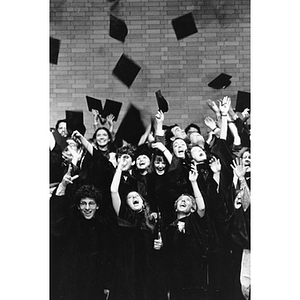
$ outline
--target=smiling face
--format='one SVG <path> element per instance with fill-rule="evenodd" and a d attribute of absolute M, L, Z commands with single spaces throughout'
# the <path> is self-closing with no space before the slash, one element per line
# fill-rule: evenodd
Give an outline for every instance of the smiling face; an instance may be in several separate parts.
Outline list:
<path fill-rule="evenodd" d="M 193 146 L 191 149 L 191 155 L 194 160 L 196 163 L 200 163 L 204 162 L 207 158 L 206 154 L 203 149 L 199 146 Z"/>
<path fill-rule="evenodd" d="M 141 211 L 144 205 L 143 203 L 143 199 L 141 197 L 137 192 L 133 191 L 131 192 L 129 192 L 127 196 L 127 203 L 130 208 L 134 211 Z"/>
<path fill-rule="evenodd" d="M 184 140 L 180 139 L 176 139 L 173 143 L 173 151 L 174 155 L 178 158 L 185 158 L 185 152 L 187 148 L 187 146 Z"/>
<path fill-rule="evenodd" d="M 163 156 L 159 155 L 156 155 L 153 163 L 154 165 L 155 173 L 156 171 L 157 175 L 163 175 L 165 173 L 166 163 L 166 162 Z"/>
<path fill-rule="evenodd" d="M 245 151 L 242 156 L 242 160 L 244 164 L 244 165 L 246 168 L 247 172 L 249 172 L 251 168 L 251 155 L 249 151 Z"/>
<path fill-rule="evenodd" d="M 99 129 L 96 134 L 96 137 L 95 137 L 97 145 L 102 148 L 106 147 L 108 144 L 108 143 L 110 140 L 108 133 L 103 129 Z"/>
<path fill-rule="evenodd" d="M 136 159 L 136 168 L 139 170 L 144 170 L 148 168 L 150 164 L 150 159 L 147 155 L 143 154 L 139 155 Z"/>
<path fill-rule="evenodd" d="M 194 211 L 195 211 L 195 205 L 193 202 L 192 198 L 187 195 L 181 195 L 176 201 L 175 205 L 177 214 L 179 213 L 180 214 L 186 215 Z"/>
<path fill-rule="evenodd" d="M 87 219 L 91 219 L 93 218 L 95 214 L 97 209 L 99 208 L 97 204 L 94 199 L 88 198 L 83 198 L 85 199 L 81 199 L 79 203 L 79 209 L 86 220 Z"/>
<path fill-rule="evenodd" d="M 57 128 L 58 133 L 63 137 L 67 137 L 68 132 L 67 131 L 67 126 L 66 122 L 62 121 L 63 122 L 60 122 Z"/>

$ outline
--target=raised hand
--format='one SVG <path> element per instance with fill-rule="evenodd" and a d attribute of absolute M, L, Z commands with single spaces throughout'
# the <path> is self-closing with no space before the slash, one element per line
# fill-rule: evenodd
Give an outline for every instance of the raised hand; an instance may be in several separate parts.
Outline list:
<path fill-rule="evenodd" d="M 77 141 L 82 141 L 80 140 L 84 137 L 83 136 L 79 131 L 75 130 L 75 132 L 74 130 L 71 136 L 71 138 L 72 138 Z"/>
<path fill-rule="evenodd" d="M 204 121 L 206 125 L 207 126 L 212 130 L 213 130 L 217 127 L 216 123 L 211 117 L 207 116 L 204 120 Z"/>
<path fill-rule="evenodd" d="M 231 101 L 230 97 L 226 96 L 223 99 L 219 100 L 218 101 L 219 105 L 219 109 L 222 115 L 227 115 L 231 105 Z"/>
<path fill-rule="evenodd" d="M 240 158 L 236 158 L 231 165 L 232 169 L 233 169 L 234 173 L 239 179 L 244 177 L 246 172 L 246 167 L 245 167 L 242 159 Z"/>
<path fill-rule="evenodd" d="M 198 172 L 196 167 L 194 163 L 193 165 L 192 163 L 191 168 L 189 172 L 189 178 L 190 182 L 196 182 L 198 177 Z"/>
<path fill-rule="evenodd" d="M 157 149 L 163 152 L 166 148 L 164 144 L 161 142 L 154 142 L 156 143 L 152 143 L 151 146 L 152 148 Z"/>
<path fill-rule="evenodd" d="M 73 165 L 69 164 L 67 172 L 63 177 L 62 182 L 63 185 L 66 186 L 69 184 L 73 184 L 73 181 L 79 177 L 79 175 L 71 176 L 72 166 Z"/>
<path fill-rule="evenodd" d="M 160 109 L 155 116 L 157 124 L 158 123 L 163 123 L 164 119 L 164 114 Z"/>
<path fill-rule="evenodd" d="M 211 169 L 214 172 L 212 173 L 217 173 L 221 171 L 221 165 L 220 160 L 215 157 L 212 157 L 209 162 L 209 165 Z"/>
<path fill-rule="evenodd" d="M 215 112 L 217 118 L 218 120 L 221 116 L 219 109 L 219 108 L 214 101 L 213 101 L 209 99 L 209 100 L 206 101 L 207 105 L 209 106 L 211 110 Z"/>
<path fill-rule="evenodd" d="M 111 114 L 107 116 L 106 119 L 109 126 L 113 126 L 114 122 L 113 124 L 115 117 L 113 114 Z"/>

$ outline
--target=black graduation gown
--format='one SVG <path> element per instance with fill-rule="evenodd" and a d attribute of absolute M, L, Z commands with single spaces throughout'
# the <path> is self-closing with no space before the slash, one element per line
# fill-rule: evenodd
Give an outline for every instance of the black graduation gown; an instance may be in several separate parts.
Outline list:
<path fill-rule="evenodd" d="M 206 215 L 202 218 L 195 212 L 184 218 L 175 221 L 167 227 L 164 237 L 164 245 L 168 262 L 168 276 L 170 280 L 169 286 L 170 290 L 171 300 L 180 300 L 207 299 L 207 263 L 206 258 L 209 246 L 207 232 L 205 227 L 206 219 L 205 221 Z M 178 222 L 184 222 L 185 232 L 180 231 L 178 228 Z"/>
<path fill-rule="evenodd" d="M 150 281 L 153 277 L 150 266 L 151 264 L 151 253 L 153 246 L 153 235 L 150 229 L 146 226 L 144 214 L 143 212 L 139 213 L 133 211 L 122 201 L 118 221 L 119 226 L 115 236 L 116 236 L 117 241 L 116 245 L 117 247 L 115 259 L 115 270 L 113 274 L 114 281 L 112 283 L 109 300 L 141 300 L 150 299 L 147 290 Z"/>
<path fill-rule="evenodd" d="M 106 223 L 104 219 L 95 217 L 90 220 L 85 219 L 74 204 L 64 196 L 57 196 L 53 195 L 50 201 L 51 233 L 50 240 L 50 294 L 52 300 L 60 299 L 75 300 L 102 300 L 104 296 L 103 290 L 107 287 L 106 279 L 107 265 L 107 252 Z"/>

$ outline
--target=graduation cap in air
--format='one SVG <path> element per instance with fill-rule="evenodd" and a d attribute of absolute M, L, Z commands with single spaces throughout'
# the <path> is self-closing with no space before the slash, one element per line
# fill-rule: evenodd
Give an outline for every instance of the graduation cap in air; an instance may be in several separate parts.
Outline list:
<path fill-rule="evenodd" d="M 137 64 L 124 54 L 123 53 L 112 72 L 113 75 L 115 76 L 129 88 L 132 84 L 135 79 L 141 68 L 141 67 L 137 65 Z"/>
<path fill-rule="evenodd" d="M 109 36 L 115 39 L 124 43 L 126 37 L 128 33 L 128 31 L 126 23 L 122 20 L 110 14 L 110 23 L 109 32 Z"/>
<path fill-rule="evenodd" d="M 55 38 L 50 37 L 50 63 L 55 64 L 57 64 L 58 60 L 59 51 L 60 47 L 60 40 Z"/>
<path fill-rule="evenodd" d="M 108 99 L 107 98 L 103 109 L 102 117 L 105 118 L 109 115 L 112 114 L 114 115 L 114 121 L 117 121 L 122 105 L 122 102 L 117 101 Z"/>
<path fill-rule="evenodd" d="M 116 138 L 122 139 L 131 144 L 135 146 L 141 144 L 144 136 L 147 134 L 147 130 L 149 127 L 149 132 L 151 127 L 150 120 L 148 125 L 147 122 L 145 114 L 134 106 L 135 105 L 131 104 L 130 105 L 125 115 L 120 124 L 116 134 Z"/>
<path fill-rule="evenodd" d="M 236 101 L 236 109 L 235 107 L 236 112 L 242 112 L 245 110 L 243 109 L 249 108 L 250 110 L 250 104 L 251 102 L 250 97 L 250 93 L 248 92 L 238 91 Z"/>
<path fill-rule="evenodd" d="M 172 20 L 172 25 L 175 32 L 175 34 L 177 38 L 177 40 L 181 40 L 182 39 L 198 32 L 192 13 L 188 13 L 188 14 L 183 15 Z"/>
<path fill-rule="evenodd" d="M 157 103 L 160 111 L 161 110 L 163 112 L 168 112 L 169 108 L 168 105 L 168 101 L 162 96 L 161 91 L 162 90 L 159 90 L 156 92 L 155 93 L 157 101 Z"/>
<path fill-rule="evenodd" d="M 53 133 L 52 133 L 56 142 L 60 147 L 62 151 L 68 146 L 67 141 L 66 143 L 66 138 L 62 136 L 61 135 L 57 130 L 54 130 Z"/>
<path fill-rule="evenodd" d="M 101 100 L 88 96 L 86 96 L 86 99 L 89 112 L 90 110 L 91 112 L 93 108 L 94 109 L 98 111 L 101 116 L 103 110 L 102 108 L 102 104 Z"/>
<path fill-rule="evenodd" d="M 72 134 L 73 131 L 77 130 L 83 135 L 85 134 L 86 130 L 86 128 L 83 121 L 83 112 L 81 111 L 66 111 L 66 120 L 68 132 Z"/>
<path fill-rule="evenodd" d="M 216 89 L 224 89 L 230 85 L 231 83 L 230 78 L 232 78 L 233 77 L 224 73 L 222 73 L 214 79 L 209 83 L 208 84 L 209 87 Z"/>

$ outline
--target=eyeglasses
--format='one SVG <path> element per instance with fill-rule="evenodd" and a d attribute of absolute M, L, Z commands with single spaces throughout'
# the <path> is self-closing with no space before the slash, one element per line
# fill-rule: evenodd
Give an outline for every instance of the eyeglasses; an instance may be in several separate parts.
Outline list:
<path fill-rule="evenodd" d="M 90 206 L 88 207 L 95 208 L 97 204 L 95 203 L 97 202 L 88 202 L 90 203 L 84 202 L 80 202 L 80 207 L 83 207 L 81 208 L 85 207 Z"/>

